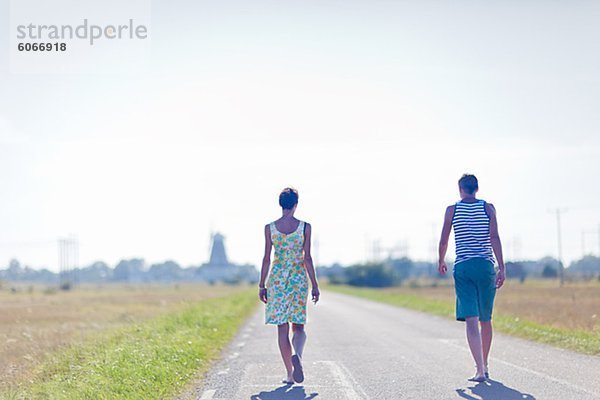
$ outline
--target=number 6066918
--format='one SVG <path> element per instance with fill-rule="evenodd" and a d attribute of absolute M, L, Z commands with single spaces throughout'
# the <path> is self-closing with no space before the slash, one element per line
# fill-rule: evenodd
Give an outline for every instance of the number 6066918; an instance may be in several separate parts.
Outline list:
<path fill-rule="evenodd" d="M 58 42 L 53 43 L 47 42 L 49 43 L 18 43 L 17 47 L 18 51 L 25 51 L 30 52 L 28 51 L 41 52 L 62 51 L 66 51 L 67 46 L 66 43 L 62 43 Z"/>

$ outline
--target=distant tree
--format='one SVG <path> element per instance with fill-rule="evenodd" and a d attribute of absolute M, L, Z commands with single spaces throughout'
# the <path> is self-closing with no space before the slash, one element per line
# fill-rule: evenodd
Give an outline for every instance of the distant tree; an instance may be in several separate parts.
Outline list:
<path fill-rule="evenodd" d="M 543 270 L 542 273 L 542 277 L 547 278 L 557 278 L 558 276 L 558 269 L 550 265 L 546 265 Z"/>
<path fill-rule="evenodd" d="M 7 272 L 9 276 L 13 277 L 13 279 L 17 278 L 18 279 L 23 273 L 23 269 L 19 261 L 15 259 L 11 259 L 9 263 L 9 265 L 7 269 Z"/>
<path fill-rule="evenodd" d="M 40 270 L 36 270 L 36 281 L 49 284 L 54 284 L 58 282 L 59 278 L 58 274 L 49 270 L 45 268 L 44 268 Z"/>
<path fill-rule="evenodd" d="M 259 272 L 254 265 L 248 264 L 238 266 L 238 276 L 241 281 L 245 281 L 251 283 L 258 283 L 259 277 Z"/>
<path fill-rule="evenodd" d="M 337 285 L 348 284 L 346 276 L 345 278 L 345 273 L 344 275 L 332 275 L 328 276 L 328 280 L 329 284 L 333 285 Z"/>
<path fill-rule="evenodd" d="M 600 275 L 600 257 L 589 255 L 573 262 L 566 271 L 571 275 L 590 276 Z"/>
<path fill-rule="evenodd" d="M 414 267 L 414 262 L 410 259 L 406 257 L 403 257 L 399 259 L 392 259 L 387 261 L 386 264 L 392 268 L 396 274 L 398 279 L 403 280 L 409 277 Z"/>
<path fill-rule="evenodd" d="M 396 272 L 392 268 L 381 263 L 373 263 L 375 264 L 358 265 L 354 265 L 346 269 L 347 281 L 348 284 L 354 286 L 377 287 L 388 287 L 400 284 L 400 280 Z"/>
<path fill-rule="evenodd" d="M 331 284 L 342 284 L 347 283 L 346 267 L 345 267 L 335 262 L 332 266 L 320 266 L 316 268 L 316 272 L 319 279 L 327 278 Z"/>
<path fill-rule="evenodd" d="M 169 282 L 180 280 L 182 276 L 182 268 L 176 262 L 172 261 L 167 261 L 163 263 L 155 264 L 151 265 L 147 273 L 148 279 L 152 281 Z"/>
<path fill-rule="evenodd" d="M 507 262 L 506 265 L 506 277 L 509 279 L 518 279 L 522 282 L 524 282 L 527 275 L 527 274 L 524 267 L 521 263 L 515 262 Z"/>
<path fill-rule="evenodd" d="M 95 282 L 95 283 L 108 281 L 112 279 L 113 271 L 105 262 L 100 261 L 96 261 L 88 266 L 80 269 L 79 268 L 75 270 L 75 274 L 80 282 Z"/>
<path fill-rule="evenodd" d="M 145 280 L 144 277 L 145 263 L 143 259 L 132 259 L 128 260 L 122 260 L 118 263 L 113 272 L 113 280 L 117 281 L 128 282 L 140 282 Z"/>
<path fill-rule="evenodd" d="M 58 278 L 57 274 L 44 268 L 39 270 L 26 266 L 23 267 L 18 260 L 12 259 L 9 263 L 8 268 L 0 272 L 0 279 L 3 279 L 7 281 L 35 282 L 52 283 L 57 282 Z"/>
<path fill-rule="evenodd" d="M 438 274 L 437 264 L 433 263 L 429 261 L 412 261 L 412 267 L 410 273 L 410 277 L 420 277 L 424 276 L 433 277 L 437 276 Z M 450 269 L 450 264 L 449 267 Z"/>
<path fill-rule="evenodd" d="M 542 258 L 538 260 L 522 260 L 517 263 L 522 265 L 526 274 L 528 278 L 535 277 L 543 277 L 543 271 L 546 266 L 550 266 L 558 271 L 559 271 L 560 265 L 557 259 L 548 256 Z"/>

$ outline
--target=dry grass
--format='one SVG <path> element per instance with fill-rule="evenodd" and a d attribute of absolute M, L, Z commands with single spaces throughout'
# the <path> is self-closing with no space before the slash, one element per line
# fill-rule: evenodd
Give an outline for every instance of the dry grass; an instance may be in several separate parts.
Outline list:
<path fill-rule="evenodd" d="M 4 289 L 0 291 L 0 369 L 0 389 L 14 387 L 31 380 L 33 368 L 41 362 L 50 354 L 67 346 L 83 343 L 91 334 L 141 321 L 179 309 L 197 301 L 239 291 L 239 288 L 231 287 L 179 284 L 181 285 L 139 285 L 135 286 L 119 285 L 83 286 L 68 292 L 50 292 L 41 287 L 34 287 L 32 292 L 23 286 L 16 294 Z"/>
<path fill-rule="evenodd" d="M 558 328 L 582 330 L 594 333 L 600 333 L 600 285 L 597 281 L 585 282 L 568 282 L 561 288 L 555 280 L 530 280 L 522 284 L 517 281 L 509 280 L 497 293 L 495 308 L 495 312 Z M 420 282 L 424 286 L 416 288 L 406 285 L 400 288 L 386 289 L 386 291 L 412 294 L 432 299 L 454 302 L 454 288 L 448 282 L 437 287 L 426 287 L 426 282 Z"/>

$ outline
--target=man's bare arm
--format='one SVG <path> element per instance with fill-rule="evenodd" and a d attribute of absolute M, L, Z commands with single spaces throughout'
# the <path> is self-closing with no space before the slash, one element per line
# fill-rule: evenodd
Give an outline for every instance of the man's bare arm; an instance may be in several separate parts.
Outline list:
<path fill-rule="evenodd" d="M 490 219 L 490 239 L 492 247 L 498 263 L 499 269 L 497 276 L 496 283 L 496 287 L 499 288 L 503 285 L 505 278 L 505 266 L 503 256 L 502 246 L 498 230 L 498 225 L 495 207 L 491 203 L 486 203 L 486 210 Z"/>
<path fill-rule="evenodd" d="M 439 253 L 438 269 L 439 273 L 443 275 L 447 272 L 447 266 L 445 262 L 445 258 L 447 251 L 449 238 L 452 227 L 452 220 L 454 213 L 454 206 L 449 206 L 446 210 L 444 220 L 441 236 L 439 244 L 438 255 Z"/>

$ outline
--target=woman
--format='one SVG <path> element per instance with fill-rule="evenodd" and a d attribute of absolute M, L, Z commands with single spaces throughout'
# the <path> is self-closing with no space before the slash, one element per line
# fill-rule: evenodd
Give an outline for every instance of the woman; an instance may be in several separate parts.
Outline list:
<path fill-rule="evenodd" d="M 439 248 L 439 271 L 443 276 L 447 271 L 445 259 L 450 231 L 454 226 L 456 249 L 456 258 L 454 266 L 454 274 L 456 298 L 456 320 L 466 321 L 467 340 L 477 368 L 475 376 L 470 381 L 482 382 L 489 378 L 488 359 L 492 338 L 492 326 L 491 322 L 493 305 L 496 290 L 503 285 L 505 278 L 505 269 L 495 210 L 493 205 L 477 198 L 478 182 L 476 176 L 464 174 L 459 181 L 460 201 L 447 208 Z M 494 253 L 498 261 L 499 269 L 497 273 L 494 268 Z"/>
<path fill-rule="evenodd" d="M 294 214 L 298 201 L 298 192 L 291 188 L 286 188 L 279 194 L 279 204 L 282 208 L 282 217 L 275 221 L 265 226 L 265 251 L 263 260 L 259 285 L 259 299 L 266 304 L 266 323 L 278 325 L 278 339 L 279 347 L 287 373 L 284 383 L 290 384 L 303 382 L 304 378 L 302 363 L 302 355 L 307 336 L 304 327 L 306 320 L 306 309 L 308 289 L 307 272 L 312 284 L 312 300 L 316 305 L 320 295 L 310 251 L 311 225 L 295 218 Z M 269 273 L 271 251 L 274 246 L 274 257 L 271 273 Z M 291 322 L 293 333 L 291 345 L 289 338 L 289 326 Z M 268 274 L 268 285 L 264 286 Z M 292 345 L 294 352 L 292 356 Z"/>

